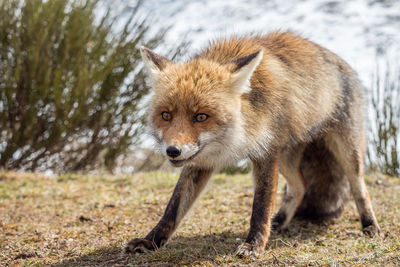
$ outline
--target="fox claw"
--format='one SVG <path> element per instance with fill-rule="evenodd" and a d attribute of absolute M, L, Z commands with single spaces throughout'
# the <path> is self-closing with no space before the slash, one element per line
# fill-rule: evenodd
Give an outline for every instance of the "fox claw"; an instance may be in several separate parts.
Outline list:
<path fill-rule="evenodd" d="M 380 232 L 381 232 L 379 227 L 375 225 L 370 225 L 368 226 L 363 228 L 362 231 L 364 234 L 371 237 L 380 236 Z"/>
<path fill-rule="evenodd" d="M 154 250 L 158 249 L 157 248 L 153 242 L 149 240 L 140 238 L 136 238 L 132 240 L 126 245 L 125 250 L 126 253 L 142 253 Z"/>
<path fill-rule="evenodd" d="M 236 256 L 240 258 L 253 257 L 258 257 L 263 250 L 257 246 L 252 245 L 248 243 L 242 243 L 238 248 L 236 252 Z"/>

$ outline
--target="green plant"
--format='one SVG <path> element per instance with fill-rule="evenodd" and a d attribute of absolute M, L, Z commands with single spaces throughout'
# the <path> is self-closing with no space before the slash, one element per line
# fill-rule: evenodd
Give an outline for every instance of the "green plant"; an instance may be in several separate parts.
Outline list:
<path fill-rule="evenodd" d="M 374 82 L 370 96 L 370 103 L 372 107 L 372 115 L 370 131 L 370 137 L 372 137 L 368 150 L 368 157 L 371 167 L 378 170 L 387 175 L 400 176 L 400 142 L 399 144 L 400 133 L 400 69 L 392 71 L 388 62 L 383 72 L 378 63 L 376 74 L 374 78 Z"/>
<path fill-rule="evenodd" d="M 97 163 L 99 158 L 107 168 L 112 169 L 116 158 L 135 142 L 142 131 L 141 123 L 143 118 L 143 98 L 149 91 L 144 81 L 145 77 L 142 69 L 139 48 L 141 44 L 152 48 L 162 43 L 165 29 L 150 37 L 148 36 L 149 24 L 144 20 L 138 18 L 137 12 L 140 7 L 140 1 L 122 30 L 117 33 L 114 26 L 116 21 L 108 11 L 97 24 L 95 14 L 99 1 L 61 0 L 0 0 L 0 168 L 33 170 L 51 168 L 61 171 L 74 171 L 86 168 Z"/>

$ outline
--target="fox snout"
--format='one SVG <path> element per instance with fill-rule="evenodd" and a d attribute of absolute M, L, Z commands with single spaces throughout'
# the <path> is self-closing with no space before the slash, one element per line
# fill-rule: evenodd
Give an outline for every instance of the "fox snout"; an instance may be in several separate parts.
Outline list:
<path fill-rule="evenodd" d="M 197 145 L 189 143 L 190 144 L 179 145 L 173 144 L 163 145 L 165 154 L 168 158 L 169 160 L 174 166 L 179 167 L 183 165 L 197 156 L 200 151 L 200 149 Z"/>

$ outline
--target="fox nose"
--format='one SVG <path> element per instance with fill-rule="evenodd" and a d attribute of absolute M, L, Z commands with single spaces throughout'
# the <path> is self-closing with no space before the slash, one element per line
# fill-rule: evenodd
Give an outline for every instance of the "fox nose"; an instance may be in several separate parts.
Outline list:
<path fill-rule="evenodd" d="M 174 158 L 178 157 L 181 153 L 181 152 L 177 147 L 173 146 L 168 146 L 166 150 L 167 155 L 173 158 Z"/>

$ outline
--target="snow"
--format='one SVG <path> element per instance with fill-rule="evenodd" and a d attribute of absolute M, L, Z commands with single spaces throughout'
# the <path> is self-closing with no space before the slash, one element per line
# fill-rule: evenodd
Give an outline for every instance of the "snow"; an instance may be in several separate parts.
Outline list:
<path fill-rule="evenodd" d="M 157 0 L 144 0 L 141 12 L 142 16 L 148 15 L 152 21 L 152 27 L 158 28 L 171 26 L 170 30 L 166 37 L 166 42 L 175 47 L 184 40 L 191 41 L 191 53 L 207 45 L 209 40 L 234 34 L 241 34 L 254 32 L 261 33 L 266 33 L 277 30 L 290 30 L 301 35 L 326 47 L 345 59 L 357 71 L 366 87 L 371 84 L 372 75 L 376 68 L 376 59 L 377 53 L 383 54 L 394 62 L 398 62 L 400 58 L 400 0 L 353 0 L 345 1 L 323 0 L 303 0 L 299 1 L 289 0 L 285 1 L 273 0 L 268 1 L 258 0 L 233 0 L 229 1 L 219 0 L 193 0 L 189 1 Z M 121 13 L 126 17 L 137 2 L 133 0 L 102 0 L 113 8 L 115 13 Z M 158 48 L 158 52 L 162 53 L 162 48 Z"/>

